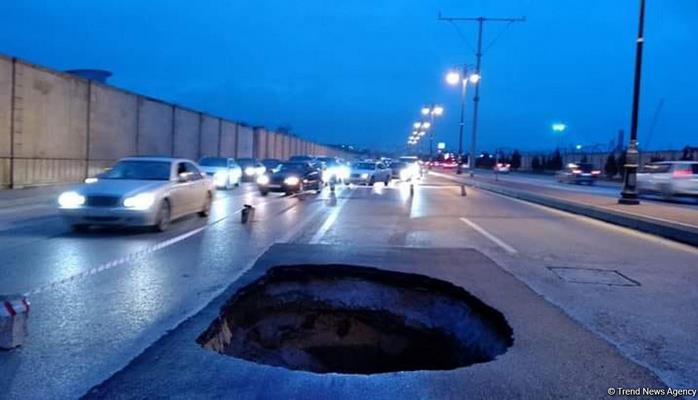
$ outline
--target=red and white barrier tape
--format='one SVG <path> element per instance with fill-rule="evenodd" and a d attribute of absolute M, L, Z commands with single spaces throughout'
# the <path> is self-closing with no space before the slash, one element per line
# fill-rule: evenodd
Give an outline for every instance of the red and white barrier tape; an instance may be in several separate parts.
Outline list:
<path fill-rule="evenodd" d="M 13 317 L 19 313 L 28 313 L 30 308 L 30 304 L 25 297 L 20 300 L 12 301 L 4 301 L 3 304 L 2 312 L 0 312 L 0 316 L 6 316 Z"/>

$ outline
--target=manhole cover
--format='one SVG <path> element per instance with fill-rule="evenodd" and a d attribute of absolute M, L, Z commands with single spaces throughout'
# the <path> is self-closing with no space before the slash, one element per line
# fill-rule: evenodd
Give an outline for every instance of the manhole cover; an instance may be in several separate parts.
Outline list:
<path fill-rule="evenodd" d="M 596 284 L 618 286 L 640 286 L 640 283 L 629 278 L 616 270 L 608 270 L 592 268 L 564 267 L 547 267 L 560 278 L 568 282 L 590 284 Z"/>
<path fill-rule="evenodd" d="M 489 361 L 504 353 L 513 343 L 513 333 L 502 314 L 462 289 L 446 282 L 419 275 L 385 271 L 372 268 L 341 265 L 276 266 L 260 279 L 238 291 L 222 309 L 221 314 L 197 340 L 206 349 L 263 364 L 322 373 L 332 372 L 366 374 L 400 371 L 429 370 L 446 370 Z"/>

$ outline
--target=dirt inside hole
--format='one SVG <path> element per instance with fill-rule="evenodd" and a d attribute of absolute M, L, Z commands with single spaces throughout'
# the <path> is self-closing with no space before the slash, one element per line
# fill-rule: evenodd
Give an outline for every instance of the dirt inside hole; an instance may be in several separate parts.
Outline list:
<path fill-rule="evenodd" d="M 485 304 L 464 290 L 449 283 L 420 275 L 392 272 L 371 268 L 341 265 L 283 266 L 270 269 L 265 276 L 238 291 L 223 307 L 221 314 L 197 340 L 204 347 L 213 351 L 262 364 L 322 373 L 332 372 L 362 374 L 423 370 L 447 370 L 490 361 L 507 350 L 513 344 L 512 331 L 501 313 Z"/>

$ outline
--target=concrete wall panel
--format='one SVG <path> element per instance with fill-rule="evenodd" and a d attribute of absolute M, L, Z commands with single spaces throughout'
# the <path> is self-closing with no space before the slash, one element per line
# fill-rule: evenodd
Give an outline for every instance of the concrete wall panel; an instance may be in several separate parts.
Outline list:
<path fill-rule="evenodd" d="M 202 115 L 201 134 L 201 157 L 208 156 L 218 156 L 219 152 L 219 146 L 220 120 L 216 118 L 206 115 Z"/>
<path fill-rule="evenodd" d="M 174 156 L 178 157 L 187 158 L 193 160 L 197 160 L 199 151 L 199 114 L 194 112 L 175 107 L 174 133 L 175 131 L 174 142 Z"/>
<path fill-rule="evenodd" d="M 0 56 L 0 157 L 9 157 L 11 154 L 10 145 L 11 147 L 11 137 L 10 133 L 11 121 L 11 107 L 12 85 L 12 60 Z M 1 175 L 0 178 L 0 185 L 4 182 Z"/>
<path fill-rule="evenodd" d="M 238 131 L 238 137 L 237 158 L 246 158 L 253 157 L 254 150 L 253 146 L 254 142 L 253 137 L 253 128 L 246 126 L 239 126 Z"/>
<path fill-rule="evenodd" d="M 173 141 L 173 109 L 171 105 L 145 98 L 139 98 L 139 117 L 137 141 L 137 150 L 139 155 L 172 155 Z"/>
<path fill-rule="evenodd" d="M 237 136 L 237 128 L 236 124 L 229 121 L 223 120 L 222 125 L 221 147 L 220 152 L 221 156 L 228 157 L 235 157 L 236 153 Z"/>
<path fill-rule="evenodd" d="M 91 90 L 90 117 L 89 156 L 90 160 L 113 161 L 120 158 L 137 154 L 136 144 L 137 126 L 137 107 L 138 100 L 137 96 L 130 94 L 105 86 L 93 84 Z"/>
<path fill-rule="evenodd" d="M 14 157 L 29 158 L 60 159 L 77 159 L 84 160 L 86 156 L 87 117 L 87 95 L 88 85 L 87 81 L 58 74 L 30 66 L 21 62 L 16 62 L 14 120 Z"/>

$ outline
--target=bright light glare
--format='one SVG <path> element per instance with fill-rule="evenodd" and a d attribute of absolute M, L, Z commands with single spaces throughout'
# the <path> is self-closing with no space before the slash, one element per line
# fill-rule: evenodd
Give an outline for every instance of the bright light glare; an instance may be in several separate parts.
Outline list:
<path fill-rule="evenodd" d="M 98 182 L 98 178 L 93 177 L 89 177 L 84 180 L 84 183 L 89 184 L 95 183 Z"/>
<path fill-rule="evenodd" d="M 262 175 L 257 178 L 257 184 L 262 185 L 266 185 L 268 184 L 270 180 L 268 176 L 266 175 Z"/>
<path fill-rule="evenodd" d="M 472 74 L 471 76 L 470 74 L 469 80 L 471 83 L 476 84 L 481 80 L 481 75 L 477 74 Z"/>
<path fill-rule="evenodd" d="M 419 131 L 419 137 L 423 137 L 426 133 L 425 131 L 421 131 L 420 133 Z"/>
<path fill-rule="evenodd" d="M 431 127 L 431 123 L 429 122 L 425 122 L 422 124 L 422 128 L 425 129 L 429 129 Z"/>
<path fill-rule="evenodd" d="M 422 124 L 419 122 L 415 122 L 413 125 L 413 126 L 415 129 L 419 129 L 420 128 Z"/>
<path fill-rule="evenodd" d="M 556 123 L 552 125 L 552 130 L 556 132 L 562 132 L 566 130 L 566 125 L 563 123 Z"/>
<path fill-rule="evenodd" d="M 443 114 L 444 110 L 444 108 L 440 106 L 435 106 L 433 110 L 433 114 L 436 116 L 440 116 Z"/>
<path fill-rule="evenodd" d="M 134 196 L 124 199 L 123 203 L 124 207 L 139 210 L 145 210 L 150 208 L 155 202 L 155 198 L 154 194 L 150 193 L 141 193 Z"/>
<path fill-rule="evenodd" d="M 251 176 L 255 175 L 257 171 L 255 167 L 249 166 L 245 168 L 245 171 L 244 171 L 247 176 Z"/>
<path fill-rule="evenodd" d="M 219 187 L 224 186 L 226 185 L 228 176 L 227 171 L 216 171 L 213 176 L 214 184 Z"/>
<path fill-rule="evenodd" d="M 578 144 L 577 146 L 576 144 L 576 149 L 579 150 L 583 149 L 582 148 L 582 145 Z"/>
<path fill-rule="evenodd" d="M 284 181 L 285 184 L 290 186 L 294 186 L 299 184 L 300 183 L 300 179 L 298 177 L 292 176 L 291 177 L 287 177 Z"/>
<path fill-rule="evenodd" d="M 460 73 L 455 71 L 450 71 L 446 76 L 446 80 L 449 85 L 455 85 L 459 84 L 461 80 Z"/>
<path fill-rule="evenodd" d="M 85 202 L 85 197 L 76 192 L 69 191 L 71 192 L 65 192 L 60 195 L 58 199 L 59 206 L 62 208 L 76 208 L 82 206 Z"/>
<path fill-rule="evenodd" d="M 424 107 L 421 109 L 421 113 L 424 115 L 428 115 L 431 111 L 432 110 L 428 107 Z"/>

